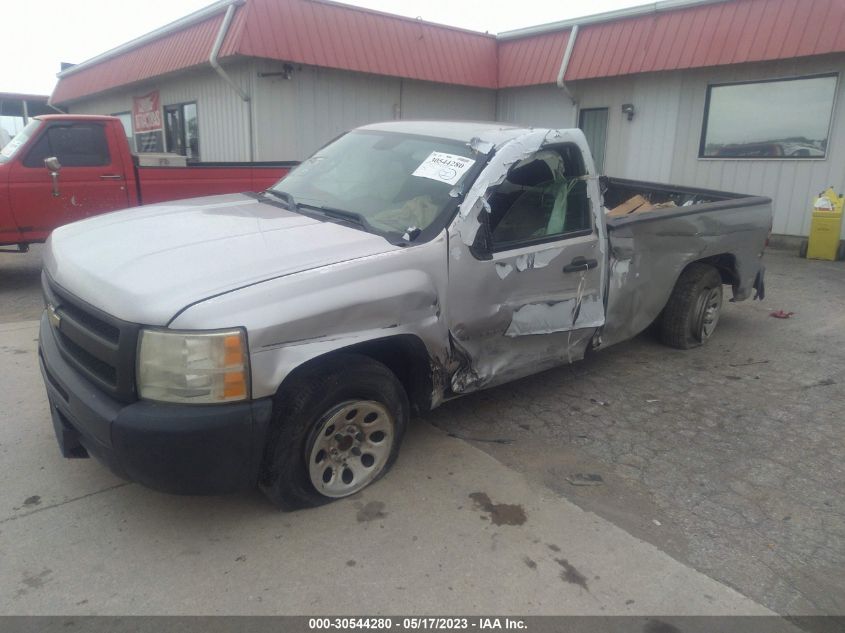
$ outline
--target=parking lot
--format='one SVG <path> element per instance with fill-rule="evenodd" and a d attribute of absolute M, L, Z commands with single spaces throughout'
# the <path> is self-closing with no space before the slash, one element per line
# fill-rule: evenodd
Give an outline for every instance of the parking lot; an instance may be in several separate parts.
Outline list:
<path fill-rule="evenodd" d="M 0 254 L 0 559 L 0 604 L 4 614 L 287 613 L 758 614 L 845 614 L 845 447 L 842 407 L 845 397 L 845 264 L 801 260 L 785 250 L 767 253 L 767 301 L 727 305 L 714 339 L 703 349 L 680 351 L 663 347 L 647 333 L 576 364 L 453 401 L 414 422 L 395 470 L 385 479 L 355 497 L 315 510 L 286 514 L 273 510 L 258 493 L 212 498 L 166 496 L 116 479 L 91 460 L 62 460 L 56 448 L 36 360 L 40 247 L 25 255 Z M 795 313 L 789 320 L 769 317 L 774 309 Z"/>

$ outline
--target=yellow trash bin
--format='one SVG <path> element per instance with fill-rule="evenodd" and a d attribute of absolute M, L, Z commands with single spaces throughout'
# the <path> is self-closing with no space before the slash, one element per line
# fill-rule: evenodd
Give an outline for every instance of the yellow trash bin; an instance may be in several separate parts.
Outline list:
<path fill-rule="evenodd" d="M 843 255 L 840 245 L 840 239 L 845 198 L 836 194 L 833 188 L 829 188 L 818 196 L 814 201 L 810 233 L 807 248 L 807 258 L 834 261 Z"/>

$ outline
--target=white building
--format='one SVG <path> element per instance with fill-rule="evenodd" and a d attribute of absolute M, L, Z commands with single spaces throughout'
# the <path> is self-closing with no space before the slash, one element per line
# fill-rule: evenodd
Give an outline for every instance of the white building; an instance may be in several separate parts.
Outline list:
<path fill-rule="evenodd" d="M 615 176 L 772 196 L 775 234 L 797 236 L 808 234 L 812 196 L 828 186 L 845 190 L 845 114 L 841 73 L 845 65 L 845 1 L 832 0 L 675 0 L 492 36 L 319 0 L 224 0 L 62 73 L 50 102 L 74 113 L 119 114 L 138 149 L 168 150 L 205 162 L 300 160 L 350 127 L 383 120 L 432 118 L 497 120 L 535 126 L 582 127 L 603 171 Z M 150 131 L 133 124 L 133 108 L 154 109 L 162 129 Z"/>

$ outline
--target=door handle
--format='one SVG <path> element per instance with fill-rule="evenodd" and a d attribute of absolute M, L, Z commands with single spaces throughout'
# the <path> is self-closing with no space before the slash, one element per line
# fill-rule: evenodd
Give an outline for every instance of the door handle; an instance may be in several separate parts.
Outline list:
<path fill-rule="evenodd" d="M 123 176 L 119 174 L 106 174 L 104 175 L 100 175 L 100 179 L 109 180 L 122 180 Z"/>
<path fill-rule="evenodd" d="M 575 257 L 571 263 L 563 267 L 563 272 L 566 273 L 586 271 L 597 267 L 599 262 L 595 259 L 587 259 L 582 256 Z"/>

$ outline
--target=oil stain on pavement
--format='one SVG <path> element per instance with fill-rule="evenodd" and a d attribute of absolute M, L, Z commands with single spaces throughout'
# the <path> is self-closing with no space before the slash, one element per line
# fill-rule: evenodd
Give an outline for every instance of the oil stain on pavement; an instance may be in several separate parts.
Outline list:
<path fill-rule="evenodd" d="M 490 498 L 486 493 L 480 492 L 474 492 L 469 495 L 479 509 L 489 513 L 491 522 L 496 526 L 505 525 L 518 526 L 524 524 L 527 519 L 526 513 L 521 505 L 501 504 L 493 504 Z"/>

